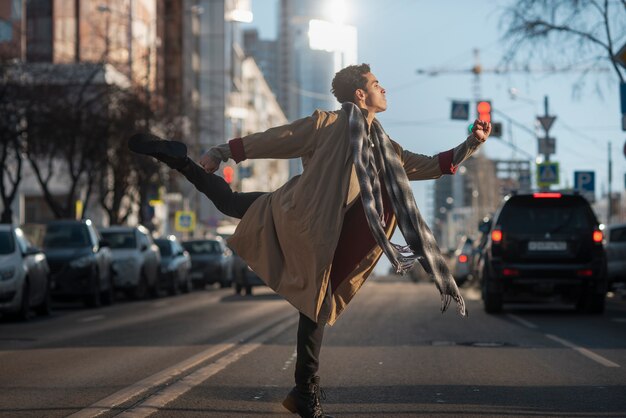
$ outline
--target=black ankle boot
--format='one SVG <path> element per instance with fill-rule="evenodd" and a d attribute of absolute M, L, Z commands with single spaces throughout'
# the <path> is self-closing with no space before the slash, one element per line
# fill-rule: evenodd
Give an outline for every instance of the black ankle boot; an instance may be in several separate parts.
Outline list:
<path fill-rule="evenodd" d="M 321 389 L 319 383 L 320 379 L 319 376 L 314 376 L 308 384 L 297 384 L 289 393 L 282 404 L 289 411 L 297 414 L 304 418 L 333 418 L 332 416 L 324 414 L 320 401 L 320 398 L 325 400 L 325 394 Z"/>
<path fill-rule="evenodd" d="M 164 140 L 154 135 L 147 133 L 139 133 L 132 135 L 128 142 L 128 146 L 131 151 L 137 153 L 151 156 L 163 162 L 172 168 L 180 170 L 188 164 L 187 148 L 184 143 L 176 141 Z"/>

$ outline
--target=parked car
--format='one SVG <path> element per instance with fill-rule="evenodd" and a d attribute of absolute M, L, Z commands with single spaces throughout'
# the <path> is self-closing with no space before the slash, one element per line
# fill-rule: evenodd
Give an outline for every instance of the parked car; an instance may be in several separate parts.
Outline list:
<path fill-rule="evenodd" d="M 158 239 L 153 240 L 158 247 L 161 255 L 160 276 L 161 287 L 167 289 L 170 294 L 175 294 L 181 291 L 188 293 L 191 289 L 191 278 L 190 274 L 191 266 L 191 259 L 188 252 L 184 250 L 181 245 L 174 236 Z"/>
<path fill-rule="evenodd" d="M 602 243 L 603 237 L 599 224 L 588 202 L 581 195 L 550 192 L 513 195 L 506 198 L 494 218 L 479 271 L 485 310 L 490 313 L 501 311 L 504 302 L 515 301 L 519 302 L 545 300 L 551 300 L 558 296 L 577 305 L 578 309 L 591 313 L 600 313 L 604 311 L 607 287 L 606 256 Z"/>
<path fill-rule="evenodd" d="M 153 241 L 148 230 L 140 225 L 135 227 L 123 226 L 113 226 L 99 230 L 103 237 L 110 245 L 113 259 L 112 266 L 114 275 L 113 282 L 116 289 L 124 292 L 130 297 L 136 299 L 143 299 L 150 295 L 157 296 L 158 292 L 161 257 L 159 249 Z"/>
<path fill-rule="evenodd" d="M 464 235 L 461 239 L 457 248 L 454 252 L 452 262 L 452 274 L 458 286 L 460 286 L 465 283 L 472 274 L 473 270 L 474 252 L 474 243 L 472 239 Z"/>
<path fill-rule="evenodd" d="M 626 282 L 626 224 L 615 224 L 607 227 L 605 231 L 605 246 L 607 254 L 607 268 L 609 284 L 623 283 Z"/>
<path fill-rule="evenodd" d="M 219 283 L 222 288 L 229 287 L 232 285 L 233 277 L 232 252 L 226 245 L 222 237 L 210 239 L 191 240 L 182 243 L 183 246 L 191 256 L 191 277 L 194 287 L 199 288 L 203 288 L 208 284 Z"/>
<path fill-rule="evenodd" d="M 244 289 L 246 295 L 252 295 L 252 288 L 256 286 L 266 286 L 265 282 L 248 266 L 246 262 L 233 251 L 233 280 L 235 287 L 235 293 L 240 295 Z"/>
<path fill-rule="evenodd" d="M 104 241 L 90 220 L 62 220 L 49 222 L 46 226 L 43 241 L 43 248 L 47 258 L 51 273 L 51 293 L 53 297 L 65 299 L 81 298 L 86 306 L 95 307 L 101 304 L 112 304 L 114 296 L 113 278 L 111 271 L 111 252 L 106 241 Z"/>
<path fill-rule="evenodd" d="M 24 320 L 28 319 L 31 308 L 39 315 L 49 315 L 51 310 L 50 303 L 49 274 L 49 268 L 46 257 L 41 250 L 33 246 L 28 240 L 21 229 L 8 224 L 0 224 L 0 312 Z"/>

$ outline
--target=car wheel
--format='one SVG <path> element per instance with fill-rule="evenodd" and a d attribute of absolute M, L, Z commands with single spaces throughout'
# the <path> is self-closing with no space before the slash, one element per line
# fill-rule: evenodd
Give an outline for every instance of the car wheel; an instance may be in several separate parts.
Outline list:
<path fill-rule="evenodd" d="M 111 305 L 114 303 L 115 295 L 115 291 L 113 282 L 112 277 L 113 276 L 109 275 L 108 280 L 109 285 L 107 289 L 103 292 L 102 293 L 101 298 L 103 306 L 104 305 Z"/>
<path fill-rule="evenodd" d="M 248 296 L 252 296 L 252 286 L 248 285 L 247 285 L 245 289 L 246 291 L 245 295 L 246 294 Z"/>
<path fill-rule="evenodd" d="M 486 272 L 483 272 L 482 279 L 482 296 L 484 307 L 485 312 L 492 314 L 493 313 L 501 313 L 503 306 L 503 294 L 500 292 L 493 292 L 488 290 L 488 286 L 489 278 Z"/>
<path fill-rule="evenodd" d="M 142 269 L 139 281 L 137 285 L 133 290 L 131 294 L 132 299 L 141 300 L 146 298 L 148 293 L 148 285 L 147 280 L 145 274 Z"/>
<path fill-rule="evenodd" d="M 35 311 L 37 315 L 42 316 L 47 316 L 51 314 L 51 296 L 49 286 L 49 284 L 46 288 L 45 294 L 43 300 L 41 304 L 35 307 Z"/>
<path fill-rule="evenodd" d="M 93 287 L 91 293 L 84 296 L 83 303 L 86 307 L 91 308 L 95 308 L 101 306 L 101 293 L 99 283 L 99 272 L 96 267 L 92 272 L 92 277 Z"/>
<path fill-rule="evenodd" d="M 27 279 L 25 279 L 22 291 L 21 301 L 19 310 L 14 315 L 15 319 L 22 321 L 26 321 L 29 319 L 30 307 L 30 287 L 29 283 Z"/>
<path fill-rule="evenodd" d="M 184 282 L 181 286 L 181 291 L 184 293 L 190 293 L 190 292 L 192 288 L 192 284 L 191 279 L 189 274 L 187 274 Z"/>
<path fill-rule="evenodd" d="M 589 293 L 591 294 L 583 294 L 577 304 L 577 310 L 581 311 L 588 314 L 600 314 L 604 313 L 606 299 L 605 294 Z"/>
<path fill-rule="evenodd" d="M 180 283 L 179 285 L 180 279 L 179 281 L 178 276 L 175 271 L 172 275 L 172 278 L 169 284 L 168 289 L 168 293 L 170 296 L 174 296 L 178 294 L 179 294 L 180 288 Z"/>
<path fill-rule="evenodd" d="M 235 293 L 236 295 L 240 295 L 242 293 L 243 287 L 240 283 L 236 283 L 235 286 Z"/>

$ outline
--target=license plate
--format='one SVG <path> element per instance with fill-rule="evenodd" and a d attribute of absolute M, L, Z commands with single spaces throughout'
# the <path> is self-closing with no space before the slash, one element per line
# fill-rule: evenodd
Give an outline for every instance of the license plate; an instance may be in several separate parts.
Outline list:
<path fill-rule="evenodd" d="M 528 251 L 563 251 L 567 250 L 567 243 L 563 241 L 530 241 L 528 244 Z"/>

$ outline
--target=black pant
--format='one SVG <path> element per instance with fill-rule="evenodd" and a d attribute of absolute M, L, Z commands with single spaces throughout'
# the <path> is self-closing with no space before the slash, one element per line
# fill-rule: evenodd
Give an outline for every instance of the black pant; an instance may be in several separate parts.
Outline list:
<path fill-rule="evenodd" d="M 208 173 L 194 162 L 190 160 L 186 166 L 179 170 L 196 188 L 210 199 L 219 211 L 228 216 L 241 219 L 250 206 L 257 198 L 266 193 L 262 192 L 253 192 L 245 193 L 233 192 L 224 179 L 216 175 Z M 325 323 L 317 323 L 300 313 L 297 338 L 297 357 L 295 375 L 296 384 L 308 384 L 319 369 L 319 356 L 322 343 Z"/>

